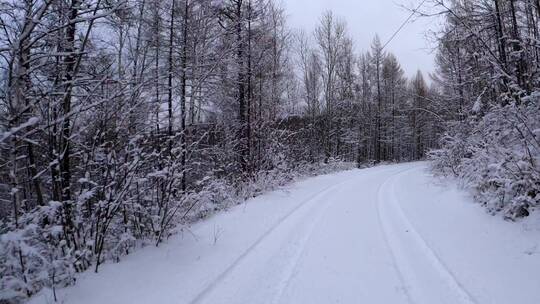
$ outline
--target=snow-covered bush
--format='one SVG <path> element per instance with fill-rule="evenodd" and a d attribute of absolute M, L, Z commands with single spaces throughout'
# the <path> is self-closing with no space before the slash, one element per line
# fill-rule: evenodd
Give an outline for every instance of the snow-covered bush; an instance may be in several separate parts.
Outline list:
<path fill-rule="evenodd" d="M 18 219 L 16 226 L 0 236 L 0 272 L 2 276 L 0 283 L 0 300 L 18 301 L 37 292 L 44 286 L 65 286 L 74 282 L 74 275 L 77 268 L 82 269 L 88 261 L 85 249 L 75 250 L 69 246 L 63 236 L 63 227 L 58 223 L 51 221 L 60 209 L 59 203 L 51 202 L 47 205 L 37 208 L 32 212 L 26 214 Z"/>
<path fill-rule="evenodd" d="M 509 219 L 514 219 L 528 215 L 532 210 L 540 204 L 540 112 L 539 95 L 534 95 L 524 99 L 521 105 L 510 104 L 503 107 L 495 107 L 491 109 L 483 117 L 473 117 L 450 129 L 441 140 L 441 149 L 431 152 L 432 165 L 435 172 L 443 174 L 454 174 L 463 180 L 465 186 L 472 189 L 477 200 L 487 207 L 489 211 L 494 213 L 501 212 Z"/>
<path fill-rule="evenodd" d="M 357 165 L 354 163 L 350 163 L 337 160 L 333 160 L 328 163 L 315 163 L 303 162 L 293 166 L 285 163 L 271 170 L 262 171 L 256 172 L 252 177 L 247 177 L 243 180 L 230 180 L 215 178 L 208 178 L 200 183 L 203 185 L 200 191 L 194 192 L 189 195 L 188 203 L 190 210 L 186 217 L 180 218 L 177 221 L 187 224 L 210 215 L 218 211 L 225 209 L 243 202 L 248 199 L 279 188 L 299 179 L 307 177 L 353 169 Z"/>

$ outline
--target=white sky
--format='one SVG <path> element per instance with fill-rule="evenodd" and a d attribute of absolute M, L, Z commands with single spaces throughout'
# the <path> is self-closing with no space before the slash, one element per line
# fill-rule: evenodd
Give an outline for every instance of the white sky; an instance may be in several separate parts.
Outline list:
<path fill-rule="evenodd" d="M 359 52 L 368 49 L 375 34 L 378 34 L 383 44 L 388 40 L 391 36 L 407 18 L 411 13 L 403 7 L 414 8 L 419 4 L 421 0 L 282 0 L 285 6 L 290 26 L 295 29 L 302 29 L 311 33 L 317 24 L 322 13 L 327 10 L 331 10 L 339 17 L 347 22 L 348 30 L 354 41 L 356 51 Z M 426 75 L 433 71 L 433 46 L 426 38 L 427 31 L 436 29 L 436 20 L 420 19 L 415 18 L 414 22 L 407 24 L 385 49 L 394 53 L 398 58 L 407 75 L 411 76 L 419 69 Z"/>

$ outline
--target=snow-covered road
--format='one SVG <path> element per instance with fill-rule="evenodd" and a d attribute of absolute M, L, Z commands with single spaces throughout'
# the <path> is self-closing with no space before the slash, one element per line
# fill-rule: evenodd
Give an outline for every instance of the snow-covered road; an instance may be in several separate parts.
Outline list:
<path fill-rule="evenodd" d="M 286 189 L 266 194 L 195 225 L 160 248 L 145 248 L 125 258 L 121 263 L 105 265 L 99 274 L 85 273 L 76 286 L 60 290 L 60 297 L 64 303 L 216 303 L 392 303 L 436 304 L 505 303 L 540 304 L 540 224 L 537 215 L 519 223 L 509 223 L 487 214 L 453 185 L 440 186 L 426 171 L 425 162 L 377 167 L 312 178 L 295 184 Z M 33 298 L 35 303 L 43 303 L 43 298 Z"/>

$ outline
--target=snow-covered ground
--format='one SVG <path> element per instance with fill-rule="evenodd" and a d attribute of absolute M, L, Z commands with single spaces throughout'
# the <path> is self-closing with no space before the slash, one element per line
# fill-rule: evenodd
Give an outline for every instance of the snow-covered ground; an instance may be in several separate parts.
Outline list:
<path fill-rule="evenodd" d="M 288 188 L 255 198 L 244 204 L 199 223 L 175 237 L 159 248 L 149 247 L 136 252 L 117 264 L 105 264 L 99 274 L 87 272 L 81 276 L 76 286 L 57 291 L 62 303 L 86 304 L 93 303 L 175 303 L 325 303 L 411 303 L 422 304 L 501 303 L 540 304 L 540 218 L 535 214 L 519 223 L 507 223 L 498 216 L 491 216 L 453 185 L 441 185 L 426 172 L 426 162 L 384 166 L 317 177 L 294 184 Z M 32 303 L 51 303 L 48 293 L 32 299 Z"/>

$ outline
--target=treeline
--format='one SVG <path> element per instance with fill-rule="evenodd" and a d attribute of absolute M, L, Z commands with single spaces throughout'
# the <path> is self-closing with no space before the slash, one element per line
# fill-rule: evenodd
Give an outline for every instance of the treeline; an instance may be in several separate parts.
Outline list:
<path fill-rule="evenodd" d="M 440 113 L 446 121 L 446 131 L 441 141 L 442 149 L 432 152 L 436 172 L 458 175 L 476 193 L 476 198 L 492 212 L 502 212 L 506 217 L 513 219 L 529 215 L 530 211 L 540 204 L 540 109 L 539 105 L 540 71 L 540 46 L 539 41 L 540 2 L 535 0 L 445 1 L 431 1 L 439 15 L 444 15 L 444 25 L 442 31 L 438 33 L 437 76 L 435 80 L 440 89 L 440 103 L 445 105 Z"/>
<path fill-rule="evenodd" d="M 300 91 L 305 103 L 304 118 L 315 127 L 312 131 L 316 136 L 310 136 L 309 150 L 315 155 L 325 160 L 335 157 L 354 159 L 360 164 L 367 161 L 396 161 L 418 159 L 422 158 L 427 150 L 437 145 L 438 136 L 442 131 L 432 100 L 437 94 L 435 89 L 429 87 L 420 71 L 409 80 L 405 77 L 404 72 L 397 59 L 392 53 L 385 51 L 378 36 L 374 38 L 370 50 L 358 54 L 354 52 L 353 42 L 347 32 L 346 23 L 329 12 L 322 16 L 320 24 L 312 34 L 300 33 L 297 37 L 297 49 L 299 65 Z"/>
<path fill-rule="evenodd" d="M 242 200 L 290 181 L 293 177 L 344 168 L 341 162 L 364 164 L 372 162 L 420 159 L 428 149 L 435 146 L 442 127 L 432 101 L 439 94 L 427 85 L 420 72 L 408 81 L 395 56 L 385 51 L 377 37 L 370 51 L 357 55 L 344 22 L 327 12 L 313 33 L 296 34 L 287 27 L 284 10 L 272 0 L 139 0 L 117 1 L 89 0 L 25 0 L 1 2 L 0 47 L 1 59 L 0 128 L 0 301 L 18 302 L 46 287 L 54 288 L 72 284 L 76 273 L 91 268 L 96 272 L 105 260 L 116 261 L 144 243 L 157 245 L 173 233 L 175 228 Z"/>

